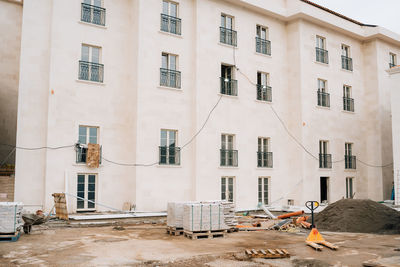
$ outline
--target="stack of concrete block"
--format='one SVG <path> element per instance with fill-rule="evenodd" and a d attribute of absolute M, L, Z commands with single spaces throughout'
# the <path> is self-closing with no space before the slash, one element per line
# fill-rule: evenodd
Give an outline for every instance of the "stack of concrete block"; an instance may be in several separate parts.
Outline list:
<path fill-rule="evenodd" d="M 238 223 L 235 214 L 235 206 L 233 202 L 229 202 L 225 200 L 216 200 L 212 201 L 203 201 L 199 203 L 207 204 L 211 203 L 220 204 L 223 209 L 224 217 L 225 224 L 231 228 L 234 228 Z"/>
<path fill-rule="evenodd" d="M 170 227 L 182 228 L 183 226 L 183 208 L 186 203 L 187 205 L 187 202 L 169 202 L 167 206 L 167 225 Z"/>
<path fill-rule="evenodd" d="M 224 209 L 220 203 L 192 203 L 190 204 L 185 204 L 183 210 L 183 226 L 184 230 L 193 232 L 198 231 L 223 230 L 231 228 L 225 224 L 224 213 Z"/>
<path fill-rule="evenodd" d="M 20 202 L 0 202 L 0 233 L 14 233 L 20 229 L 23 224 L 22 214 L 23 204 Z"/>

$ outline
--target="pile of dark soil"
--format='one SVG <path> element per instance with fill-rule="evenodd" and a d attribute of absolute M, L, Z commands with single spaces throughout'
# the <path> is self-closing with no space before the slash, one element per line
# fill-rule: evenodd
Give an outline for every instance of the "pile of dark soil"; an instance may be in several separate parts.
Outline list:
<path fill-rule="evenodd" d="M 329 205 L 321 212 L 315 215 L 315 225 L 320 230 L 339 232 L 372 233 L 389 234 L 400 234 L 400 212 L 397 211 L 384 205 L 371 200 L 353 199 L 343 199 Z"/>

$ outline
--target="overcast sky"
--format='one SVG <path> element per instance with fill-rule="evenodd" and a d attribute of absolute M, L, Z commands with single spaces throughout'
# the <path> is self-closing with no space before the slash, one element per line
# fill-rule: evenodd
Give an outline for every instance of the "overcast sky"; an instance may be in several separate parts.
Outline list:
<path fill-rule="evenodd" d="M 363 23 L 368 24 L 378 25 L 400 34 L 400 0 L 310 0 L 318 4 Z"/>

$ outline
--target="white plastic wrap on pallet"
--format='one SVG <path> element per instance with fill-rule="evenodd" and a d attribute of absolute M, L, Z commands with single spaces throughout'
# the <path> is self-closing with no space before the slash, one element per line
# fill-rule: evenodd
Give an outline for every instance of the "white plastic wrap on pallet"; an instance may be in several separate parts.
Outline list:
<path fill-rule="evenodd" d="M 22 215 L 23 203 L 19 202 L 0 202 L 0 233 L 15 233 L 23 224 Z"/>
<path fill-rule="evenodd" d="M 185 204 L 183 210 L 183 226 L 184 230 L 191 231 L 204 231 L 215 230 L 230 229 L 225 223 L 224 213 L 224 209 L 222 205 L 218 203 L 203 204 L 201 203 L 193 203 L 191 204 Z"/>

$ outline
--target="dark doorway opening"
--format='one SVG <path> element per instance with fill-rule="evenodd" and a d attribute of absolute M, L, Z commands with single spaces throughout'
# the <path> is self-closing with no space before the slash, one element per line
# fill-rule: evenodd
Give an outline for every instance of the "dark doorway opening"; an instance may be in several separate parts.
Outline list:
<path fill-rule="evenodd" d="M 320 199 L 321 203 L 328 202 L 328 191 L 329 181 L 329 177 L 320 177 Z"/>

